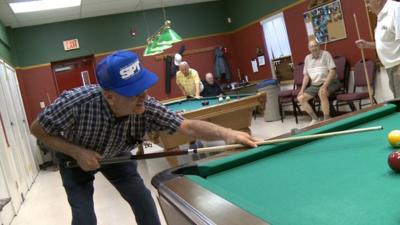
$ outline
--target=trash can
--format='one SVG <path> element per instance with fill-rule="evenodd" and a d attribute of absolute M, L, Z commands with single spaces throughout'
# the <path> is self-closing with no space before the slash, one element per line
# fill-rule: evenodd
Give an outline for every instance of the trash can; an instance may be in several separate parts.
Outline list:
<path fill-rule="evenodd" d="M 279 84 L 277 80 L 273 79 L 268 79 L 270 80 L 265 80 L 258 83 L 257 86 L 257 90 L 260 91 L 266 91 L 267 96 L 266 107 L 265 105 L 264 116 L 264 120 L 267 122 L 275 121 L 280 120 L 279 104 L 278 100 L 279 90 Z"/>

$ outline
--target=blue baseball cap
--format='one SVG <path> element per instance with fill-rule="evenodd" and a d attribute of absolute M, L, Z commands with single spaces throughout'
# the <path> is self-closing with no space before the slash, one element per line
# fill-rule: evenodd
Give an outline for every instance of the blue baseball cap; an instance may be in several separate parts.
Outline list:
<path fill-rule="evenodd" d="M 98 82 L 103 89 L 113 91 L 123 96 L 136 96 L 142 93 L 146 90 L 153 86 L 158 80 L 157 75 L 144 68 L 140 62 L 138 57 L 135 53 L 128 51 L 116 51 L 99 62 L 96 67 L 96 77 Z"/>

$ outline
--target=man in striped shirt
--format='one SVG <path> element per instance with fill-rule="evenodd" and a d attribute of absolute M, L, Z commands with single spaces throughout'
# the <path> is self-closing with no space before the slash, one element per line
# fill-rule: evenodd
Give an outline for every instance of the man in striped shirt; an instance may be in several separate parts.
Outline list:
<path fill-rule="evenodd" d="M 135 215 L 136 220 L 138 225 L 156 225 L 160 224 L 156 208 L 150 193 L 137 171 L 137 163 L 133 161 L 129 163 L 124 163 L 100 166 L 101 159 L 129 154 L 136 144 L 141 141 L 146 132 L 166 130 L 171 133 L 178 132 L 201 139 L 210 140 L 222 139 L 229 143 L 240 143 L 255 147 L 255 140 L 246 133 L 235 131 L 206 122 L 185 119 L 179 115 L 170 111 L 159 102 L 147 95 L 147 90 L 157 82 L 158 77 L 143 67 L 136 54 L 128 51 L 117 51 L 104 59 L 96 66 L 96 75 L 99 85 L 81 87 L 62 93 L 52 104 L 45 108 L 31 126 L 32 133 L 49 148 L 55 150 L 61 163 L 70 160 L 76 160 L 80 168 L 68 168 L 60 167 L 60 172 L 62 179 L 72 211 L 72 225 L 93 225 L 97 224 L 93 201 L 93 182 L 95 173 L 100 171 L 120 193 L 123 198 L 129 203 Z"/>
<path fill-rule="evenodd" d="M 318 122 L 318 118 L 316 114 L 313 110 L 309 103 L 309 101 L 318 95 L 320 99 L 322 112 L 325 120 L 330 118 L 329 99 L 328 100 L 329 95 L 335 92 L 340 86 L 340 84 L 336 77 L 336 67 L 333 59 L 330 53 L 326 51 L 320 49 L 319 44 L 314 40 L 310 40 L 308 46 L 310 54 L 306 56 L 304 64 L 304 70 L 303 72 L 304 76 L 302 86 L 298 94 L 297 98 L 302 107 L 310 116 L 312 120 L 309 125 L 312 125 Z"/>

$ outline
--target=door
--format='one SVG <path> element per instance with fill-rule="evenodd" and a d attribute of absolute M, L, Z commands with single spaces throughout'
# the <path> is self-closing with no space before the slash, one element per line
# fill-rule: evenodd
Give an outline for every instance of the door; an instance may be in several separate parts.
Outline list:
<path fill-rule="evenodd" d="M 12 204 L 9 203 L 4 207 L 0 213 L 0 224 L 9 225 L 11 222 L 15 214 L 15 212 Z M 2 168 L 2 164 L 0 161 L 0 199 L 4 199 L 12 197 L 11 196 L 7 186 L 5 174 Z"/>
<path fill-rule="evenodd" d="M 288 36 L 284 19 L 283 13 L 279 13 L 260 22 L 262 26 L 264 35 L 265 43 L 269 57 L 269 61 L 271 65 L 273 76 L 276 80 L 277 78 L 280 82 L 285 81 L 293 80 L 293 73 L 291 73 L 292 67 L 291 51 Z M 285 74 L 281 74 L 283 70 Z M 280 59 L 286 59 L 283 61 Z"/>
<path fill-rule="evenodd" d="M 88 57 L 80 58 L 76 59 L 72 59 L 58 62 L 53 62 L 51 65 L 56 84 L 58 94 L 61 94 L 64 90 L 68 90 L 73 88 L 91 84 L 97 83 L 95 76 L 94 56 L 90 56 Z"/>
<path fill-rule="evenodd" d="M 6 186 L 11 198 L 11 202 L 13 207 L 13 212 L 17 212 L 22 202 L 21 193 L 19 186 L 20 181 L 19 174 L 16 167 L 14 158 L 8 140 L 7 134 L 4 128 L 1 116 L 0 114 L 0 162 L 1 172 L 3 173 Z"/>
<path fill-rule="evenodd" d="M 15 111 L 16 121 L 16 130 L 19 134 L 20 139 L 20 143 L 24 151 L 22 152 L 27 161 L 27 165 L 29 174 L 29 184 L 32 184 L 38 172 L 38 159 L 35 160 L 34 153 L 30 144 L 30 133 L 22 100 L 18 83 L 16 76 L 15 70 L 11 67 L 6 64 L 6 73 L 7 79 L 6 79 L 8 86 L 12 105 Z"/>
<path fill-rule="evenodd" d="M 0 60 L 0 105 L 7 107 L 0 107 L 0 114 L 2 119 L 2 123 L 4 126 L 4 130 L 7 136 L 9 150 L 10 152 L 9 156 L 12 163 L 17 172 L 16 186 L 21 194 L 22 195 L 26 194 L 28 187 L 28 181 L 29 177 L 28 166 L 29 162 L 28 161 L 22 152 L 26 151 L 20 143 L 20 134 L 16 126 L 16 117 L 15 112 L 12 106 L 13 106 L 6 79 L 6 72 L 4 63 Z"/>

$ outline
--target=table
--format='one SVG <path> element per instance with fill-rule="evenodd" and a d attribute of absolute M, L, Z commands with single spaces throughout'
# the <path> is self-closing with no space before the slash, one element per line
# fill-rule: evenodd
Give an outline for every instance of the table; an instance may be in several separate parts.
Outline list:
<path fill-rule="evenodd" d="M 256 93 L 257 91 L 257 84 L 248 84 L 246 85 L 237 87 L 233 89 L 225 90 L 224 91 L 225 94 L 228 95 L 232 95 L 237 94 L 235 95 L 242 94 L 249 94 Z"/>
<path fill-rule="evenodd" d="M 153 177 L 152 183 L 158 190 L 160 204 L 169 225 L 194 224 L 243 225 L 251 224 L 295 225 L 308 225 L 312 224 L 325 225 L 374 225 L 378 224 L 398 225 L 400 220 L 400 208 L 397 201 L 400 194 L 400 175 L 393 172 L 387 165 L 387 157 L 393 149 L 387 142 L 387 134 L 394 129 L 400 129 L 400 108 L 397 104 L 387 103 L 368 108 L 336 118 L 321 125 L 313 126 L 296 135 L 304 135 L 382 125 L 385 129 L 378 131 L 331 137 L 317 140 L 277 144 L 250 149 L 237 154 L 196 163 L 167 171 Z"/>
<path fill-rule="evenodd" d="M 218 97 L 211 97 L 199 99 L 180 99 L 169 102 L 163 102 L 166 107 L 173 111 L 186 110 L 180 113 L 184 118 L 203 120 L 226 127 L 237 130 L 251 131 L 249 129 L 253 112 L 257 105 L 265 105 L 266 97 L 266 92 L 260 92 L 258 93 L 243 95 L 230 95 L 230 101 L 225 101 L 226 96 L 223 97 L 224 101 L 221 103 L 218 102 Z M 161 145 L 166 149 L 171 149 L 183 144 L 188 143 L 195 140 L 177 133 L 171 135 L 166 132 L 157 132 L 150 135 L 150 139 L 154 142 Z M 209 106 L 204 106 L 200 103 L 207 100 L 209 102 Z"/>

